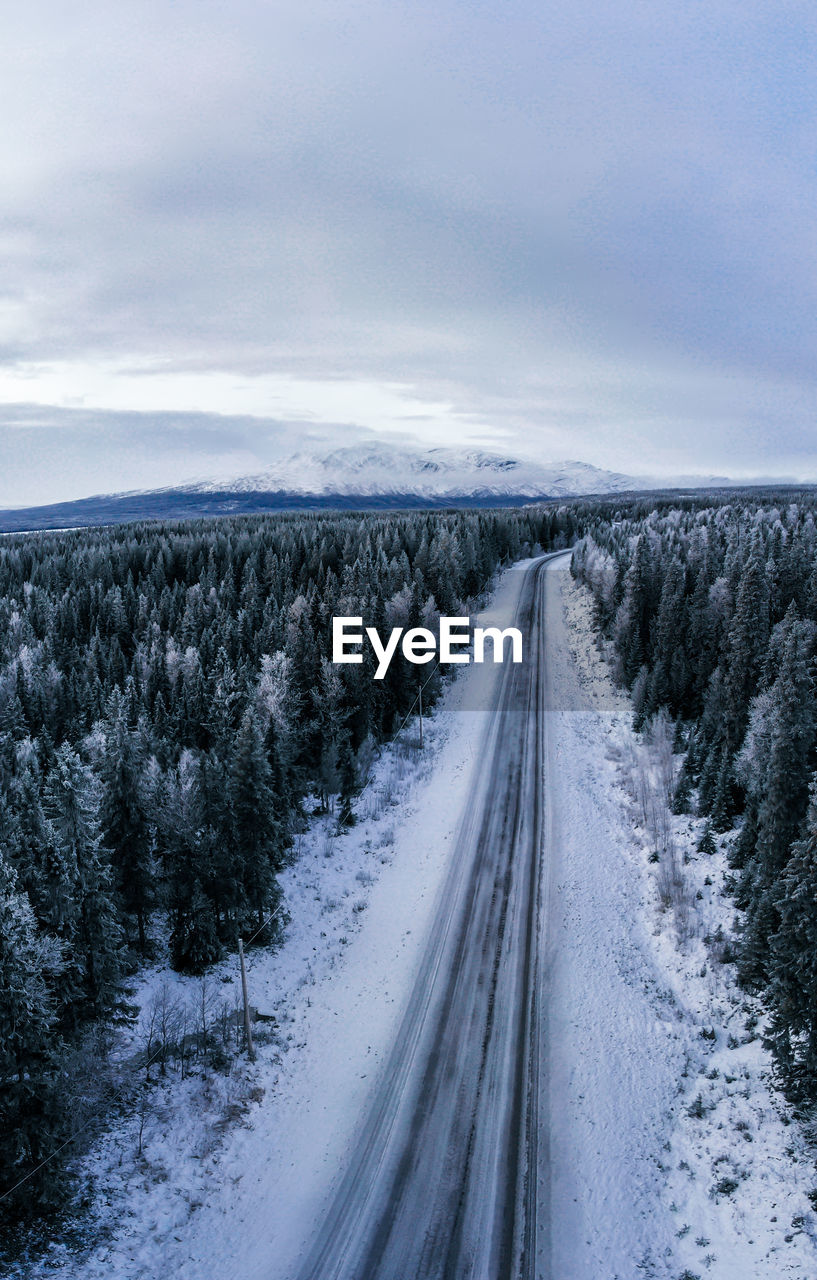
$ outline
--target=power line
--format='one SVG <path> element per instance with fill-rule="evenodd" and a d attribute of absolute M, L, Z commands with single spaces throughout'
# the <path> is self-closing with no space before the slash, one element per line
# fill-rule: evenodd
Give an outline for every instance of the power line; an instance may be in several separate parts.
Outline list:
<path fill-rule="evenodd" d="M 101 1112 L 95 1112 L 74 1133 L 14 1184 L 11 1188 L 0 1194 L 0 1203 L 11 1195 L 53 1159 L 63 1150 L 73 1142 L 100 1117 Z M 156 1060 L 165 1052 L 166 1046 L 162 1044 L 154 1055 L 143 1065 L 146 1073 Z M 111 1101 L 124 1100 L 124 1087 L 112 1094 Z"/>
<path fill-rule="evenodd" d="M 0 1203 L 6 1199 L 55 1158 L 67 1147 L 73 1143 L 95 1122 L 103 1116 L 103 1112 L 95 1112 L 69 1137 L 23 1176 L 10 1188 L 0 1194 Z M 261 931 L 273 921 L 283 908 L 283 901 L 270 916 L 266 917 L 247 941 L 248 946 Z M 166 1049 L 166 1045 L 161 1045 L 154 1055 L 143 1065 L 146 1072 L 162 1055 Z M 111 1095 L 111 1103 L 125 1100 L 125 1089 L 123 1087 Z"/>

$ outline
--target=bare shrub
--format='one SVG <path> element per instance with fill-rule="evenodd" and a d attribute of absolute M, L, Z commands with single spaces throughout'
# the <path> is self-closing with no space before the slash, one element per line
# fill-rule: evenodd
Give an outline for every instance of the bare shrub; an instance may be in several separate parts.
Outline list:
<path fill-rule="evenodd" d="M 383 808 L 396 803 L 396 785 L 394 773 L 394 763 L 392 762 L 381 783 L 379 789 L 382 800 Z"/>
<path fill-rule="evenodd" d="M 374 820 L 378 820 L 384 811 L 385 804 L 382 789 L 373 787 L 366 794 L 363 810 L 363 817 Z"/>
<path fill-rule="evenodd" d="M 674 842 L 670 842 L 668 847 L 664 848 L 659 855 L 658 872 L 656 878 L 656 884 L 662 907 L 666 910 L 672 907 L 682 894 L 684 883 L 684 878 L 681 863 Z"/>
<path fill-rule="evenodd" d="M 88 1149 L 93 1139 L 103 1128 L 111 1106 L 115 1102 L 128 1101 L 137 1086 L 134 1079 L 123 1073 L 121 1066 L 110 1059 L 112 1037 L 109 1029 L 98 1026 L 89 1029 L 61 1058 L 61 1095 L 72 1141 L 72 1154 L 74 1158 Z"/>
<path fill-rule="evenodd" d="M 667 711 L 663 707 L 652 719 L 648 734 L 648 739 L 656 771 L 659 792 L 665 805 L 670 807 L 675 787 L 675 759 L 673 751 L 674 730 Z"/>

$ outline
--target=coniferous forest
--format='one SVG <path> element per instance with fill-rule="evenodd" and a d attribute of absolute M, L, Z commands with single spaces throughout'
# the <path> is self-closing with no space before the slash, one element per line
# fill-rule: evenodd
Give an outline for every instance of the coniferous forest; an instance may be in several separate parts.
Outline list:
<path fill-rule="evenodd" d="M 813 697 L 817 646 L 817 502 L 812 494 L 753 493 L 583 501 L 511 511 L 282 515 L 21 535 L 0 541 L 0 1178 L 0 1223 L 55 1211 L 68 1192 L 61 1149 L 71 1152 L 74 1077 L 105 1058 L 108 1029 L 131 1016 L 126 979 L 166 945 L 170 963 L 181 972 L 202 973 L 242 936 L 273 945 L 281 934 L 279 873 L 310 804 L 353 818 L 354 799 L 374 750 L 393 733 L 414 702 L 418 671 L 398 658 L 382 681 L 373 680 L 373 655 L 364 648 L 364 664 L 339 667 L 330 662 L 332 616 L 359 615 L 385 635 L 394 626 L 435 625 L 438 615 L 467 613 L 501 565 L 537 551 L 574 546 L 573 572 L 592 591 L 599 628 L 609 639 L 639 727 L 664 710 L 675 722 L 675 748 L 682 758 L 674 799 L 676 811 L 707 815 L 709 832 L 729 833 L 732 889 L 739 925 L 735 961 L 742 984 L 761 995 L 770 1010 L 769 1041 L 782 1087 L 795 1104 L 817 1101 L 817 718 Z M 443 677 L 435 670 L 423 695 L 429 704 L 439 695 Z"/>
<path fill-rule="evenodd" d="M 330 662 L 332 615 L 359 615 L 386 634 L 392 626 L 435 625 L 437 614 L 462 612 L 486 587 L 499 566 L 535 549 L 569 545 L 577 533 L 575 514 L 565 508 L 523 512 L 257 517 L 10 537 L 0 542 L 0 1079 L 0 1191 L 20 1185 L 0 1202 L 0 1222 L 55 1208 L 67 1187 L 58 1150 L 73 1135 L 67 1102 L 79 1087 L 71 1072 L 98 1068 L 107 1044 L 101 1030 L 130 1015 L 122 981 L 152 954 L 156 932 L 169 941 L 170 963 L 180 971 L 201 973 L 243 934 L 259 943 L 276 941 L 277 876 L 304 815 L 304 799 L 349 811 L 367 759 L 403 718 L 417 695 L 417 669 L 397 659 L 383 681 L 374 681 L 371 650 L 361 665 L 335 666 Z M 423 694 L 429 705 L 440 692 L 437 672 Z"/>
<path fill-rule="evenodd" d="M 817 657 L 817 506 L 812 493 L 712 501 L 704 499 L 597 512 L 573 555 L 573 572 L 593 592 L 599 625 L 613 643 L 620 681 L 631 691 L 637 728 L 664 707 L 676 721 L 675 749 L 684 753 L 674 797 L 674 810 L 708 816 L 703 840 L 731 831 L 728 847 L 738 931 L 737 972 L 743 986 L 761 995 L 770 1012 L 767 1038 L 782 1087 L 793 1103 L 808 1107 L 817 1101 L 817 716 L 815 712 L 815 661 Z"/>

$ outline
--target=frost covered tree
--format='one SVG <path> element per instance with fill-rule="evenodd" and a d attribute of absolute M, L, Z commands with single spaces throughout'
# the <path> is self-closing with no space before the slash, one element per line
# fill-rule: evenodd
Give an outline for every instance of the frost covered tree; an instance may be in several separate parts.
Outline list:
<path fill-rule="evenodd" d="M 751 789 L 756 806 L 757 833 L 754 851 L 743 870 L 741 893 L 746 903 L 745 937 L 740 969 L 747 979 L 757 980 L 764 972 L 769 937 L 776 927 L 776 880 L 786 862 L 792 842 L 800 832 L 808 801 L 808 767 L 815 740 L 815 723 L 812 682 L 809 667 L 809 651 L 812 641 L 811 628 L 803 627 L 792 604 L 785 620 L 785 640 L 779 673 L 763 705 L 766 716 L 763 733 L 757 735 L 757 758 L 743 765 L 752 778 Z"/>
<path fill-rule="evenodd" d="M 770 941 L 768 994 L 773 1010 L 769 1033 L 769 1041 L 788 1090 L 798 1101 L 812 1100 L 817 1092 L 817 779 L 815 775 L 811 789 L 811 803 L 804 836 L 792 846 L 791 854 L 775 889 L 777 928 Z"/>
<path fill-rule="evenodd" d="M 26 1181 L 0 1204 L 0 1222 L 9 1220 L 34 1199 L 48 1205 L 58 1193 L 60 1167 L 47 1167 L 32 1179 L 41 1160 L 55 1152 L 63 1135 L 63 1121 L 59 1104 L 59 1064 L 60 1042 L 55 1032 L 56 1013 L 50 986 L 62 966 L 62 948 L 57 941 L 39 932 L 27 894 L 19 890 L 16 873 L 0 851 L 0 1081 L 0 1190 L 11 1190 L 22 1178 Z"/>
<path fill-rule="evenodd" d="M 725 719 L 725 733 L 729 748 L 733 753 L 741 744 L 746 726 L 749 700 L 756 689 L 769 633 L 769 598 L 764 566 L 758 553 L 751 556 L 740 579 L 736 597 L 734 618 L 728 637 L 725 686 L 726 696 Z"/>
<path fill-rule="evenodd" d="M 144 750 L 137 734 L 128 727 L 126 702 L 119 689 L 114 689 L 108 700 L 104 725 L 105 749 L 102 761 L 102 791 L 100 815 L 104 842 L 110 853 L 120 899 L 125 912 L 136 920 L 139 951 L 144 954 L 147 947 L 147 921 L 155 900 L 155 879 L 152 855 L 152 835 L 146 808 L 143 779 L 147 763 Z"/>
<path fill-rule="evenodd" d="M 625 578 L 624 596 L 615 620 L 614 632 L 623 663 L 623 672 L 626 683 L 631 686 L 646 663 L 650 650 L 650 615 L 653 595 L 652 574 L 652 558 L 648 534 L 643 532 L 638 536 L 632 561 Z"/>
<path fill-rule="evenodd" d="M 797 974 L 809 975 L 814 941 L 809 931 L 813 874 L 808 860 L 804 827 L 810 778 L 817 767 L 817 740 L 813 684 L 817 621 L 815 502 L 811 494 L 784 501 L 770 493 L 717 499 L 711 495 L 660 502 L 647 498 L 641 508 L 602 507 L 590 517 L 574 560 L 574 570 L 597 596 L 599 620 L 615 646 L 624 681 L 630 686 L 636 723 L 642 725 L 661 703 L 691 726 L 674 799 L 675 810 L 687 808 L 697 787 L 698 811 L 708 817 L 701 847 L 710 845 L 711 833 L 739 826 L 728 846 L 730 865 L 740 873 L 734 878 L 735 902 L 742 913 L 737 960 L 741 977 L 773 1002 L 778 1063 L 800 1073 L 811 1101 L 817 1100 L 817 1080 L 806 1061 L 809 1033 L 796 1010 L 804 998 Z M 615 564 L 615 588 L 599 584 L 590 567 L 603 556 Z M 682 572 L 688 588 L 679 592 Z"/>
<path fill-rule="evenodd" d="M 205 826 L 201 790 L 201 764 L 190 750 L 186 750 L 165 779 L 161 803 L 160 826 L 164 868 L 164 895 L 171 923 L 170 950 L 172 964 L 177 970 L 200 973 L 220 956 L 222 951 L 212 897 L 214 892 L 215 838 L 212 828 Z"/>
<path fill-rule="evenodd" d="M 53 832 L 57 853 L 74 885 L 73 895 L 76 905 L 76 925 L 71 947 L 82 968 L 82 997 L 89 1011 L 98 1016 L 113 1006 L 121 973 L 122 931 L 115 904 L 110 863 L 102 842 L 99 783 L 90 767 L 84 764 L 67 743 L 57 751 L 44 791 L 44 808 Z"/>
<path fill-rule="evenodd" d="M 283 865 L 284 845 L 283 831 L 277 815 L 270 767 L 257 717 L 253 709 L 248 707 L 239 726 L 229 774 L 229 791 L 232 826 L 231 849 L 241 872 L 244 899 L 255 930 L 261 927 L 265 917 L 277 903 L 279 895 L 274 874 Z"/>

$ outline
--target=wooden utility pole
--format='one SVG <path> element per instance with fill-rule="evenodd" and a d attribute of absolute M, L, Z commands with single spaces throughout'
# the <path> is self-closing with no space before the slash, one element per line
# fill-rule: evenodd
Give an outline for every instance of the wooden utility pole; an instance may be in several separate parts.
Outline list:
<path fill-rule="evenodd" d="M 251 1061 L 255 1060 L 254 1046 L 253 1046 L 249 1004 L 243 945 L 242 939 L 239 935 L 238 941 L 243 1001 L 244 1029 L 248 1055 Z"/>
<path fill-rule="evenodd" d="M 419 687 L 419 743 L 421 750 L 424 744 L 423 739 L 423 726 L 422 703 L 422 683 Z"/>

